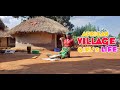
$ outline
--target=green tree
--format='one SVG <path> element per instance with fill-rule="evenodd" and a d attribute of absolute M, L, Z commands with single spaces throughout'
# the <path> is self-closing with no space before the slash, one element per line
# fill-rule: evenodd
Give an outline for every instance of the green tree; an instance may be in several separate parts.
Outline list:
<path fill-rule="evenodd" d="M 108 37 L 115 37 L 112 35 L 110 33 Z"/>
<path fill-rule="evenodd" d="M 5 29 L 5 25 L 1 19 L 0 20 L 0 30 L 4 30 Z"/>
<path fill-rule="evenodd" d="M 51 19 L 52 19 L 58 22 L 69 29 L 70 30 L 74 30 L 72 29 L 74 26 L 69 20 L 71 19 L 69 18 L 73 16 L 43 16 Z M 36 17 L 37 16 L 14 16 L 12 17 L 17 18 L 21 17 L 21 19 L 25 18 L 28 19 Z"/>
<path fill-rule="evenodd" d="M 89 23 L 89 24 L 86 25 L 81 27 L 76 27 L 74 30 L 73 35 L 76 36 L 81 36 L 83 32 L 88 31 L 97 31 L 96 27 L 93 25 Z"/>
<path fill-rule="evenodd" d="M 76 36 L 81 36 L 84 31 L 85 31 L 85 27 L 81 26 L 83 27 L 76 27 L 73 32 L 73 35 Z"/>
<path fill-rule="evenodd" d="M 120 33 L 119 33 L 117 38 L 120 40 Z"/>
<path fill-rule="evenodd" d="M 97 27 L 97 31 L 100 31 L 99 27 Z"/>

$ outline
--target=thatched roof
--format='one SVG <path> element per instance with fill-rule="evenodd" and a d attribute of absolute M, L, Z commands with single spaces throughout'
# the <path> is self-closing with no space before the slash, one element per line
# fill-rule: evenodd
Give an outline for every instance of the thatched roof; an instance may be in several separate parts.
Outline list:
<path fill-rule="evenodd" d="M 15 27 L 11 29 L 9 33 L 12 34 L 14 34 L 22 32 L 27 32 L 25 33 L 32 32 L 41 32 L 56 33 L 60 33 L 64 34 L 68 31 L 70 31 L 62 25 L 55 21 L 51 19 L 43 17 L 44 16 L 38 16 L 40 17 L 33 18 L 25 21 Z"/>
<path fill-rule="evenodd" d="M 5 37 L 11 37 L 11 35 L 5 31 L 0 30 L 0 38 Z"/>

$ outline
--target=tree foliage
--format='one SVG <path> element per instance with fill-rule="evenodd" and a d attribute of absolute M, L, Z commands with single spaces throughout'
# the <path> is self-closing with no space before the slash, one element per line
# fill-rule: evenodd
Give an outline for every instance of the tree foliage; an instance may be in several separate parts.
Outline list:
<path fill-rule="evenodd" d="M 115 37 L 112 35 L 110 33 L 108 37 Z"/>
<path fill-rule="evenodd" d="M 1 19 L 0 20 L 0 30 L 4 30 L 6 26 L 5 25 Z"/>
<path fill-rule="evenodd" d="M 86 24 L 85 26 L 80 27 L 76 27 L 73 32 L 73 37 L 76 43 L 77 43 L 77 37 L 81 36 L 83 33 L 83 32 L 90 31 L 96 31 L 103 32 L 108 31 L 104 29 L 100 30 L 99 27 L 97 27 L 89 23 L 90 24 Z M 96 42 L 97 38 L 103 38 L 101 37 L 95 36 L 94 38 Z M 109 37 L 114 37 L 111 35 L 109 35 Z M 91 36 L 88 37 L 91 38 Z"/>
<path fill-rule="evenodd" d="M 117 38 L 120 40 L 120 33 L 119 33 Z"/>
<path fill-rule="evenodd" d="M 88 31 L 97 31 L 97 29 L 99 30 L 99 28 L 97 28 L 96 30 L 96 27 L 93 25 L 89 23 L 89 24 L 86 25 L 81 27 L 76 27 L 74 30 L 73 35 L 76 36 L 81 36 L 83 32 Z"/>

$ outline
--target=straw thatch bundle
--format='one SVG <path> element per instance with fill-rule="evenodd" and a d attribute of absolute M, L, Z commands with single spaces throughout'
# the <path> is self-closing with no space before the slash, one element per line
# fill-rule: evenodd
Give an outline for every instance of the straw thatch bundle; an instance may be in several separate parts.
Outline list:
<path fill-rule="evenodd" d="M 0 30 L 0 38 L 3 37 L 10 37 L 12 36 L 8 33 L 4 31 Z"/>
<path fill-rule="evenodd" d="M 60 33 L 65 34 L 68 30 L 68 29 L 64 27 L 64 26 L 53 20 L 48 18 L 42 17 L 44 16 L 38 16 L 40 17 L 33 18 L 25 21 L 13 28 L 8 32 L 11 34 L 15 34 L 25 32 L 25 33 L 32 32 L 41 32 L 56 33 Z"/>

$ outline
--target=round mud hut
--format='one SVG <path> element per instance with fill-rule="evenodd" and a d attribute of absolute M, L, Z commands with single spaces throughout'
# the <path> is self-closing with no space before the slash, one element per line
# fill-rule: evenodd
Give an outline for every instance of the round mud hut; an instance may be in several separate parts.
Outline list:
<path fill-rule="evenodd" d="M 60 48 L 61 46 L 60 37 L 65 35 L 65 34 L 68 30 L 68 29 L 64 27 L 64 26 L 57 22 L 51 19 L 43 17 L 44 16 L 38 16 L 40 17 L 32 18 L 30 19 L 25 21 L 11 29 L 9 32 L 12 36 L 14 36 L 16 41 L 15 44 L 15 48 L 20 49 L 25 49 L 28 47 L 26 46 L 31 46 L 33 48 L 39 48 L 37 49 L 45 48 L 51 50 L 53 50 L 55 48 Z"/>

